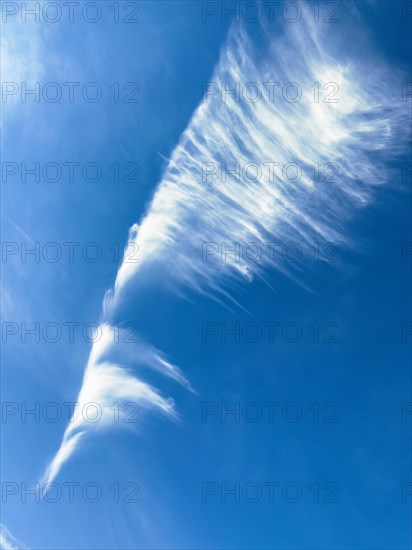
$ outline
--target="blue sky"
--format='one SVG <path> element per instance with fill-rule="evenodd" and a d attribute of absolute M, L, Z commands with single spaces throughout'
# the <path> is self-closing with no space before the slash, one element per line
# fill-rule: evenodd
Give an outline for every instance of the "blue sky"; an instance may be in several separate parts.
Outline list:
<path fill-rule="evenodd" d="M 410 100 L 402 102 L 402 84 L 410 81 L 411 16 L 402 22 L 402 2 L 319 3 L 320 22 L 301 2 L 302 16 L 296 23 L 284 3 L 255 22 L 244 16 L 245 3 L 229 3 L 219 3 L 150 1 L 113 4 L 100 1 L 102 19 L 93 23 L 76 11 L 72 24 L 66 11 L 58 22 L 22 20 L 21 3 L 3 2 L 3 82 L 16 83 L 15 94 L 3 95 L 2 264 L 2 536 L 3 548 L 62 549 L 320 549 L 403 550 L 411 546 L 411 416 L 402 416 L 411 401 L 411 254 L 411 177 L 402 179 L 402 165 L 410 161 L 406 144 L 410 136 Z M 265 95 L 257 102 L 225 100 L 210 84 L 229 85 L 280 80 L 272 103 Z M 280 162 L 275 181 L 222 178 L 222 164 Z M 21 87 L 54 82 L 67 95 L 63 82 L 79 82 L 73 101 L 22 100 Z M 22 177 L 23 163 L 28 167 L 77 163 L 72 183 L 66 170 L 58 181 Z M 78 415 L 71 420 L 65 402 L 96 403 L 105 413 L 95 424 Z M 339 180 L 310 182 L 314 162 L 339 166 Z M 303 100 L 290 104 L 279 91 L 290 81 L 302 86 Z M 281 167 L 288 162 L 298 164 L 304 173 L 299 182 L 281 180 Z M 78 92 L 88 82 L 96 82 L 103 99 L 92 104 Z M 244 257 L 244 247 L 252 241 L 265 253 L 255 264 Z M 221 257 L 222 247 L 235 243 L 241 247 L 241 261 Z M 339 84 L 338 103 L 324 103 L 327 81 Z M 63 413 L 57 422 L 49 420 L 43 408 L 52 402 Z M 53 482 L 49 500 L 60 490 L 56 503 L 40 497 L 46 481 Z M 312 75 L 319 80 L 321 102 L 313 102 Z M 92 181 L 93 167 L 82 177 L 88 162 L 102 170 L 100 181 Z M 91 343 L 90 323 L 99 323 L 100 337 Z M 267 242 L 278 242 L 274 259 L 267 258 Z M 129 242 L 126 260 L 135 252 L 139 262 L 122 261 L 122 249 Z M 24 335 L 24 327 L 39 327 L 39 337 Z M 24 247 L 39 249 L 39 258 L 23 254 Z M 336 5 L 336 24 L 323 21 Z M 115 24 L 110 6 L 119 6 L 120 22 Z M 63 254 L 56 262 L 48 261 L 56 249 Z M 66 242 L 77 243 L 70 259 Z M 23 411 L 39 407 L 39 418 Z M 77 483 L 71 500 L 67 483 Z M 332 241 L 334 262 L 326 261 Z M 96 486 L 102 497 L 91 503 Z M 228 12 L 240 9 L 239 22 Z M 72 339 L 67 324 L 76 322 Z M 314 262 L 314 246 L 323 260 Z M 113 181 L 117 162 L 120 181 Z M 120 101 L 114 102 L 117 81 Z M 91 262 L 95 249 L 102 256 Z M 62 335 L 52 342 L 54 329 Z"/>

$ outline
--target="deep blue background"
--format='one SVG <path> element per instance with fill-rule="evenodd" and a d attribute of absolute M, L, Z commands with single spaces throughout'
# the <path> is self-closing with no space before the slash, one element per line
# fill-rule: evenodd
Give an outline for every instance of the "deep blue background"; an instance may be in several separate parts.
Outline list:
<path fill-rule="evenodd" d="M 402 403 L 411 400 L 410 341 L 402 343 L 402 323 L 411 321 L 411 258 L 402 263 L 402 242 L 411 241 L 411 182 L 402 183 L 400 159 L 394 169 L 399 176 L 377 192 L 374 206 L 359 212 L 346 229 L 359 250 L 340 250 L 337 265 L 315 264 L 305 248 L 301 279 L 308 289 L 272 271 L 266 275 L 276 294 L 259 281 L 232 291 L 249 313 L 231 312 L 208 299 L 194 296 L 195 305 L 173 298 L 140 312 L 130 311 L 130 319 L 148 319 L 143 329 L 183 370 L 200 395 L 194 395 L 170 382 L 162 388 L 175 397 L 183 422 L 177 425 L 155 415 L 144 420 L 139 436 L 118 428 L 91 439 L 64 467 L 58 481 L 98 482 L 105 486 L 132 481 L 140 485 L 139 504 L 113 503 L 108 490 L 100 503 L 32 503 L 10 497 L 2 512 L 2 522 L 30 548 L 245 548 L 393 550 L 411 548 L 411 500 L 402 503 L 402 483 L 411 481 L 411 421 L 402 424 Z M 3 183 L 3 211 L 13 224 L 2 218 L 3 241 L 25 241 L 15 224 L 37 242 L 98 241 L 105 254 L 95 265 L 79 258 L 73 263 L 20 262 L 18 258 L 3 265 L 3 320 L 32 323 L 75 321 L 85 323 L 99 319 L 103 294 L 113 283 L 118 268 L 109 249 L 114 242 L 125 243 L 129 226 L 140 218 L 161 175 L 168 157 L 202 97 L 202 83 L 210 79 L 230 23 L 213 17 L 202 23 L 202 2 L 140 2 L 138 25 L 75 22 L 50 25 L 44 38 L 51 56 L 42 57 L 43 81 L 97 81 L 102 85 L 136 80 L 141 87 L 139 104 L 83 104 L 18 103 L 6 111 L 2 161 L 32 162 L 138 162 L 140 170 L 138 183 L 89 182 L 23 183 L 16 178 Z M 3 349 L 3 401 L 34 403 L 75 401 L 90 348 L 88 342 L 21 343 L 16 336 Z M 14 417 L 2 425 L 3 480 L 32 483 L 39 479 L 60 441 L 66 423 L 23 423 Z M 410 26 L 401 22 L 401 2 L 358 2 L 374 48 L 394 65 L 410 72 Z M 302 499 L 294 504 L 278 498 L 273 502 L 220 502 L 220 494 L 202 504 L 202 483 L 208 481 L 233 483 L 296 482 L 302 486 Z M 217 415 L 202 423 L 202 405 L 206 401 L 227 404 L 271 401 L 300 404 L 303 419 L 293 424 L 280 417 L 274 422 L 221 422 Z M 202 343 L 202 322 L 227 323 L 297 322 L 302 328 L 301 341 L 221 342 L 217 336 Z M 339 485 L 338 503 L 314 503 L 309 484 L 333 482 Z M 333 322 L 339 326 L 338 343 L 314 343 L 311 324 Z M 310 407 L 315 403 L 337 402 L 337 423 L 314 422 Z M 339 28 L 350 36 L 351 4 L 339 3 Z"/>

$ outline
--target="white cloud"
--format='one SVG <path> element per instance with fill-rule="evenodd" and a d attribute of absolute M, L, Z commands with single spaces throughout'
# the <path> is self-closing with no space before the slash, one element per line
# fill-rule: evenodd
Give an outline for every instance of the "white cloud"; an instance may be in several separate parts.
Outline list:
<path fill-rule="evenodd" d="M 124 362 L 131 366 L 135 365 L 141 370 L 145 368 L 154 369 L 175 380 L 193 391 L 189 383 L 177 367 L 168 362 L 164 356 L 150 345 L 140 341 L 134 345 L 130 342 L 124 343 L 126 331 L 116 328 L 118 335 L 118 342 L 113 344 L 113 333 L 109 325 L 103 324 L 100 328 L 102 337 L 93 346 L 85 372 L 81 390 L 77 399 L 77 404 L 69 425 L 66 430 L 59 451 L 49 465 L 43 478 L 43 482 L 50 482 L 54 479 L 62 465 L 66 462 L 83 438 L 89 434 L 113 425 L 114 417 L 113 407 L 114 403 L 119 403 L 117 422 L 121 422 L 129 410 L 121 406 L 129 402 L 138 403 L 140 407 L 157 410 L 175 420 L 179 418 L 172 398 L 162 397 L 154 387 L 134 376 L 131 369 L 125 367 Z M 96 423 L 89 420 L 94 416 L 84 412 L 91 403 L 97 403 L 99 419 Z M 119 359 L 123 364 L 115 362 Z"/>
<path fill-rule="evenodd" d="M 110 321 L 128 299 L 132 280 L 135 289 L 140 279 L 160 271 L 166 273 L 176 286 L 214 295 L 227 294 L 228 282 L 260 276 L 270 263 L 282 269 L 276 257 L 270 261 L 255 263 L 238 262 L 231 257 L 224 263 L 214 256 L 204 263 L 202 256 L 202 243 L 265 242 L 296 240 L 301 243 L 346 242 L 345 223 L 355 210 L 372 202 L 374 186 L 388 182 L 387 161 L 401 150 L 408 123 L 407 108 L 400 100 L 399 75 L 374 58 L 348 59 L 337 53 L 342 44 L 333 49 L 332 34 L 323 34 L 324 26 L 311 23 L 306 12 L 304 22 L 290 25 L 284 35 L 273 37 L 263 28 L 266 44 L 258 51 L 244 30 L 239 26 L 232 28 L 211 81 L 228 89 L 254 82 L 263 92 L 261 99 L 254 103 L 228 96 L 224 103 L 220 91 L 209 95 L 198 107 L 173 152 L 148 211 L 139 224 L 131 227 L 129 243 L 138 243 L 140 261 L 136 264 L 124 262 L 118 272 L 113 291 L 107 293 L 104 302 L 104 318 L 110 331 Z M 78 401 L 94 400 L 106 404 L 118 399 L 140 400 L 170 417 L 177 416 L 173 401 L 120 365 L 130 362 L 130 357 L 113 360 L 113 353 L 126 352 L 105 340 L 93 345 Z M 65 433 L 61 447 L 46 473 L 46 479 L 52 480 L 86 434 L 94 429 L 76 415 Z M 139 367 L 145 365 L 161 371 L 188 386 L 181 372 L 151 346 L 139 344 L 141 350 L 133 363 Z M 239 179 L 229 174 L 223 183 L 220 170 L 203 180 L 202 169 L 206 163 L 217 166 L 224 162 L 230 168 L 254 163 L 263 168 L 259 180 Z M 314 182 L 311 171 L 314 164 L 324 165 L 331 162 L 339 166 L 339 182 Z M 293 104 L 282 97 L 282 87 L 289 82 L 297 82 L 303 91 L 301 100 Z M 297 163 L 303 173 L 297 182 L 285 181 L 281 168 L 290 163 Z M 311 86 L 319 81 L 320 102 L 315 102 Z M 274 169 L 274 182 L 269 171 L 263 171 L 266 163 L 280 163 Z M 327 103 L 322 100 L 332 91 L 338 103 Z M 267 91 L 269 82 L 278 82 L 272 98 Z M 336 36 L 339 27 L 332 27 Z"/>
<path fill-rule="evenodd" d="M 3 550 L 28 550 L 28 547 L 22 543 L 13 536 L 5 525 L 0 524 L 0 548 Z"/>

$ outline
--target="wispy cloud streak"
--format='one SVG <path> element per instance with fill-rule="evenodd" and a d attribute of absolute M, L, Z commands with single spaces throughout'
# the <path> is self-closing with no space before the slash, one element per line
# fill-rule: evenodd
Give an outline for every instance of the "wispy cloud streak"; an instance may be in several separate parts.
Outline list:
<path fill-rule="evenodd" d="M 231 281 L 244 278 L 249 281 L 268 267 L 269 259 L 254 263 L 239 262 L 230 256 L 223 263 L 216 255 L 203 262 L 202 243 L 213 242 L 265 243 L 269 241 L 346 242 L 345 223 L 355 210 L 372 202 L 374 186 L 386 183 L 390 177 L 388 162 L 402 150 L 408 122 L 406 106 L 400 98 L 400 76 L 382 62 L 365 55 L 362 59 L 351 59 L 329 34 L 323 34 L 325 26 L 313 24 L 305 12 L 305 19 L 274 38 L 271 29 L 262 25 L 260 46 L 256 47 L 243 27 L 232 27 L 211 81 L 219 87 L 207 87 L 208 93 L 195 112 L 172 154 L 151 204 L 141 222 L 130 229 L 129 243 L 139 246 L 139 264 L 124 262 L 119 269 L 113 290 L 107 292 L 104 302 L 104 320 L 108 331 L 122 304 L 126 303 L 139 281 L 161 270 L 175 286 L 213 295 L 225 294 Z M 173 400 L 162 396 L 158 390 L 142 380 L 133 369 L 121 366 L 131 361 L 112 358 L 123 351 L 104 339 L 92 347 L 78 401 L 97 401 L 104 404 L 118 400 L 139 400 L 171 417 L 177 416 Z M 51 481 L 82 440 L 93 428 L 76 415 L 65 433 L 60 449 L 48 468 L 44 479 Z M 139 343 L 139 356 L 133 362 L 138 369 L 144 365 L 156 369 L 190 388 L 182 373 L 151 345 Z M 229 169 L 253 163 L 263 168 L 269 163 L 278 163 L 254 181 L 228 173 L 224 182 L 220 170 L 205 172 L 205 165 L 220 167 L 224 163 Z M 228 94 L 222 103 L 221 86 L 231 89 L 254 82 L 264 93 L 256 103 Z M 322 166 L 331 162 L 339 166 L 338 182 L 313 181 L 312 168 L 315 162 Z M 291 82 L 298 83 L 303 91 L 301 99 L 295 103 L 284 100 L 281 91 L 284 85 Z M 298 181 L 285 181 L 281 168 L 295 162 L 303 171 Z M 324 103 L 323 98 L 334 89 L 322 90 L 328 81 L 338 84 L 337 103 Z M 312 87 L 315 82 L 319 82 L 320 102 L 315 102 Z M 273 97 L 268 90 L 268 83 L 280 83 L 272 89 Z M 269 262 L 282 269 L 273 257 Z"/>
<path fill-rule="evenodd" d="M 12 535 L 8 529 L 4 524 L 0 524 L 0 549 L 5 550 L 28 550 L 27 546 L 26 546 Z"/>

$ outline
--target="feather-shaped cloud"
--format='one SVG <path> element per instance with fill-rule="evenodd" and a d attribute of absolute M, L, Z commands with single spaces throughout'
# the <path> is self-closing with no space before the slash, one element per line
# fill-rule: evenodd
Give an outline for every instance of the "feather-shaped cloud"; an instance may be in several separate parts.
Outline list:
<path fill-rule="evenodd" d="M 346 242 L 344 224 L 357 208 L 367 205 L 373 199 L 373 188 L 390 180 L 388 161 L 402 151 L 408 123 L 406 104 L 401 102 L 401 76 L 380 61 L 371 58 L 353 59 L 346 55 L 342 44 L 336 45 L 323 26 L 312 23 L 305 9 L 303 20 L 274 37 L 271 29 L 262 24 L 260 46 L 256 46 L 244 28 L 238 25 L 233 26 L 211 80 L 204 88 L 204 96 L 174 150 L 145 216 L 130 230 L 129 243 L 139 247 L 139 263 L 123 262 L 118 272 L 113 290 L 107 292 L 104 302 L 105 338 L 93 345 L 79 396 L 78 402 L 97 401 L 104 408 L 114 401 L 140 401 L 172 418 L 177 416 L 173 399 L 163 397 L 160 391 L 141 379 L 137 371 L 144 366 L 156 369 L 191 389 L 180 370 L 148 343 L 140 342 L 138 355 L 131 362 L 123 348 L 113 344 L 107 336 L 112 322 L 141 280 L 147 280 L 152 274 L 163 270 L 175 286 L 213 295 L 226 294 L 229 281 L 258 276 L 270 265 L 283 269 L 279 259 L 266 257 L 257 262 L 246 262 L 229 255 L 223 262 L 212 244 L 286 242 L 293 239 L 299 242 Z M 85 436 L 96 429 L 75 412 L 58 452 L 46 471 L 45 480 L 51 481 Z M 321 176 L 314 182 L 313 171 L 316 162 Z M 337 178 L 328 178 L 331 162 Z M 292 176 L 285 175 L 284 166 L 292 166 Z M 111 423 L 109 415 L 99 428 Z M 339 29 L 332 27 L 336 39 Z"/>

